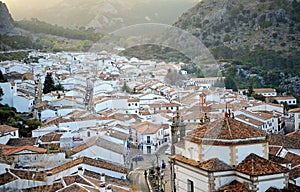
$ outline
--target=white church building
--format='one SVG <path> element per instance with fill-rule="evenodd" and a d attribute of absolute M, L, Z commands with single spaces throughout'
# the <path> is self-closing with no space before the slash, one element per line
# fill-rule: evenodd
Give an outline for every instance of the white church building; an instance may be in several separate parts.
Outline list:
<path fill-rule="evenodd" d="M 171 173 L 174 182 L 172 184 L 173 191 L 180 192 L 190 192 L 227 191 L 227 189 L 234 191 L 254 191 L 263 192 L 271 188 L 283 189 L 288 187 L 289 175 L 289 169 L 273 162 L 269 160 L 269 151 L 267 138 L 267 134 L 244 123 L 237 121 L 232 118 L 219 119 L 220 120 L 202 125 L 188 134 L 183 142 L 175 144 L 175 155 L 171 157 Z"/>

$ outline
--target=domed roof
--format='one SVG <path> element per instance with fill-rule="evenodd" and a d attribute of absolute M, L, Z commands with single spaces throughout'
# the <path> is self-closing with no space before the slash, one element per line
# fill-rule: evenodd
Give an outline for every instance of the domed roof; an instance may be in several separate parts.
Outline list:
<path fill-rule="evenodd" d="M 220 119 L 214 122 L 211 122 L 200 126 L 187 135 L 185 139 L 192 142 L 196 143 L 215 144 L 220 144 L 247 143 L 267 141 L 266 135 L 267 137 L 266 133 L 258 129 L 252 127 L 244 123 L 237 121 L 232 118 L 226 118 L 224 119 Z"/>

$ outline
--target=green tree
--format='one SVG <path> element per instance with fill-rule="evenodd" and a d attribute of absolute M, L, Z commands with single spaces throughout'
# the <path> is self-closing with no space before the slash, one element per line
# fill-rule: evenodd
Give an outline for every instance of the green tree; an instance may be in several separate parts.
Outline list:
<path fill-rule="evenodd" d="M 250 82 L 248 89 L 248 91 L 247 95 L 250 96 L 254 93 L 253 86 L 253 82 Z"/>
<path fill-rule="evenodd" d="M 61 85 L 60 83 L 56 85 L 55 89 L 60 91 L 64 91 L 64 89 L 63 85 Z"/>
<path fill-rule="evenodd" d="M 265 101 L 266 97 L 260 94 L 252 94 L 253 97 L 258 100 Z"/>
<path fill-rule="evenodd" d="M 52 73 L 47 73 L 47 75 L 46 75 L 44 84 L 43 93 L 46 94 L 52 91 L 56 90 L 56 89 L 53 78 L 52 77 Z"/>
<path fill-rule="evenodd" d="M 237 91 L 238 90 L 235 82 L 233 79 L 234 78 L 228 77 L 226 77 L 224 81 L 226 89 L 232 89 L 233 91 Z"/>

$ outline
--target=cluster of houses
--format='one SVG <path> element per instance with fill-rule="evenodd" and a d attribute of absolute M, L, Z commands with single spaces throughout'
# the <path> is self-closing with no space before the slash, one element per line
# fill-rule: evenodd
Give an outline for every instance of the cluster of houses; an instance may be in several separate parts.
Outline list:
<path fill-rule="evenodd" d="M 300 163 L 299 131 L 300 125 L 300 114 L 299 107 L 286 112 L 285 103 L 292 106 L 298 104 L 293 96 L 278 96 L 275 89 L 254 89 L 255 92 L 277 101 L 277 104 L 259 101 L 237 92 L 212 86 L 223 77 L 201 78 L 194 78 L 187 80 L 184 87 L 178 87 L 165 83 L 164 78 L 169 71 L 180 71 L 182 64 L 168 63 L 159 63 L 134 59 L 128 59 L 102 51 L 98 53 L 46 53 L 32 52 L 29 56 L 39 58 L 38 63 L 25 64 L 15 61 L 7 61 L 0 63 L 0 69 L 11 81 L 0 84 L 4 94 L 0 103 L 12 106 L 20 113 L 32 113 L 35 118 L 41 120 L 43 125 L 32 132 L 32 138 L 20 138 L 17 128 L 0 125 L 0 155 L 0 188 L 7 190 L 20 189 L 25 190 L 44 190 L 63 191 L 84 189 L 88 191 L 130 191 L 132 186 L 127 180 L 131 162 L 129 149 L 135 145 L 145 155 L 155 154 L 160 147 L 175 142 L 171 134 L 181 135 L 176 142 L 176 156 L 172 156 L 173 168 L 176 178 L 173 187 L 177 191 L 218 191 L 233 180 L 233 185 L 244 184 L 247 189 L 262 191 L 271 186 L 281 189 L 289 184 L 300 185 L 299 167 Z M 274 164 L 269 165 L 275 169 L 274 175 L 267 171 L 255 176 L 243 170 L 249 165 L 243 162 L 257 161 L 268 164 L 273 157 L 287 160 L 285 169 Z M 51 73 L 55 84 L 62 84 L 64 91 L 54 91 L 47 94 L 42 93 L 46 73 Z M 179 113 L 184 131 L 172 132 L 172 118 Z M 211 138 L 210 134 L 206 135 L 202 130 L 218 129 L 223 137 Z M 201 181 L 208 181 L 199 189 L 199 181 L 192 175 L 196 173 L 204 177 Z M 283 143 L 295 139 L 294 145 Z M 276 182 L 268 182 L 272 178 L 277 178 Z M 211 146 L 210 139 L 216 141 Z M 211 170 L 206 169 L 210 164 Z M 195 169 L 195 173 L 189 171 Z"/>

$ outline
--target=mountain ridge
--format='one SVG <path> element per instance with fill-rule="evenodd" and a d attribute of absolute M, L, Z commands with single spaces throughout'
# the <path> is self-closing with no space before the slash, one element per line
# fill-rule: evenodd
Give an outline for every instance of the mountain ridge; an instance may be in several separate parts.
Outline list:
<path fill-rule="evenodd" d="M 252 84 L 255 87 L 275 87 L 279 92 L 287 94 L 300 95 L 300 79 L 299 75 L 300 67 L 300 1 L 291 0 L 204 0 L 183 14 L 174 25 L 191 33 L 203 42 L 211 51 L 216 59 L 220 61 L 226 61 L 222 65 L 224 75 L 234 79 L 239 88 L 246 88 Z"/>
<path fill-rule="evenodd" d="M 72 0 L 54 0 L 50 2 L 46 2 L 39 0 L 29 0 L 24 3 L 21 3 L 17 0 L 7 0 L 7 2 L 15 20 L 18 20 L 36 18 L 51 24 L 55 24 L 69 28 L 76 27 L 95 27 L 98 31 L 109 32 L 130 25 L 149 22 L 171 24 L 177 20 L 181 13 L 196 4 L 196 0 L 149 0 L 145 1 L 133 0 L 128 0 L 124 1 L 118 0 L 90 0 L 86 1 Z"/>
<path fill-rule="evenodd" d="M 12 17 L 5 3 L 2 3 L 0 0 L 0 34 L 10 34 L 13 30 L 15 26 L 14 27 L 14 22 Z"/>

